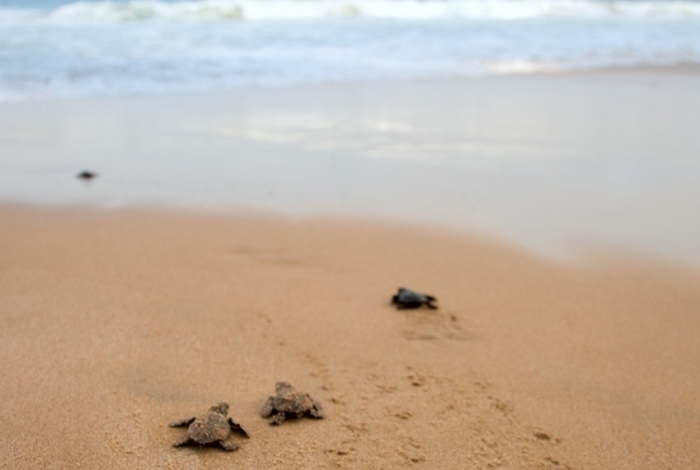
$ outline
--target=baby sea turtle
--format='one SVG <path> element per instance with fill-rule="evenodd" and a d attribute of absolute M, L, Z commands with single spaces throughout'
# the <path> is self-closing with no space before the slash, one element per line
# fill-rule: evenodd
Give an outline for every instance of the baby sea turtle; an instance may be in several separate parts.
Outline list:
<path fill-rule="evenodd" d="M 90 181 L 99 175 L 97 173 L 86 170 L 81 172 L 76 175 L 77 178 L 86 181 Z"/>
<path fill-rule="evenodd" d="M 205 414 L 198 416 L 180 420 L 169 424 L 170 427 L 177 427 L 188 426 L 187 437 L 175 443 L 175 447 L 191 445 L 198 446 L 219 446 L 227 451 L 234 451 L 238 449 L 239 445 L 233 442 L 228 441 L 234 431 L 246 437 L 249 437 L 246 431 L 229 417 L 227 417 L 229 406 L 226 402 L 223 402 L 211 407 Z"/>
<path fill-rule="evenodd" d="M 280 424 L 287 418 L 300 418 L 306 415 L 312 418 L 321 419 L 325 417 L 321 405 L 307 394 L 296 391 L 294 387 L 286 382 L 276 382 L 276 395 L 273 397 L 269 397 L 262 409 L 261 414 L 263 418 L 270 418 L 269 423 L 273 425 Z"/>
<path fill-rule="evenodd" d="M 403 287 L 400 287 L 397 294 L 392 297 L 391 303 L 395 305 L 397 309 L 417 309 L 424 305 L 431 309 L 437 309 L 437 306 L 432 303 L 437 301 L 437 299 L 430 295 L 424 294 L 407 289 Z"/>

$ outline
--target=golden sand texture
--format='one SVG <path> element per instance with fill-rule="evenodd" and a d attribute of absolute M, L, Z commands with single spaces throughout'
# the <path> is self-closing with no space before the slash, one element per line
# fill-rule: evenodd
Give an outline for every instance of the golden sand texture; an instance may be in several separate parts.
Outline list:
<path fill-rule="evenodd" d="M 181 214 L 144 210 L 102 212 L 78 209 L 44 209 L 4 206 L 0 207 L 0 469 L 125 468 L 384 468 L 633 469 L 696 468 L 700 458 L 700 274 L 642 260 L 623 260 L 585 267 L 556 265 L 498 243 L 420 228 L 330 220 L 298 220 L 246 215 Z M 172 447 L 184 431 L 168 427 L 168 422 L 197 413 L 222 400 L 232 405 L 228 414 L 250 434 L 237 451 Z M 326 419 L 289 421 L 271 427 L 259 412 L 279 380 L 290 382 L 322 403 Z M 436 295 L 440 310 L 396 311 L 388 303 L 399 285 Z"/>

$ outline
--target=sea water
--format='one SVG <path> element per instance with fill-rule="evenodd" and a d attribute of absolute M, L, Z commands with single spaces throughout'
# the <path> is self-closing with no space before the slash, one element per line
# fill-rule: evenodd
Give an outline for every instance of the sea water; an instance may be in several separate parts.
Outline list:
<path fill-rule="evenodd" d="M 83 0 L 0 0 L 0 101 L 72 97 L 134 96 L 169 93 L 220 91 L 252 87 L 275 87 L 291 85 L 376 80 L 401 80 L 562 71 L 614 66 L 691 64 L 700 62 L 700 0 L 219 0 Z"/>
<path fill-rule="evenodd" d="M 294 215 L 348 215 L 462 227 L 504 237 L 545 253 L 568 253 L 571 245 L 593 241 L 700 264 L 700 159 L 700 81 L 694 67 L 554 76 L 549 73 L 605 67 L 700 64 L 700 1 L 676 0 L 136 0 L 125 1 L 0 0 L 0 201 L 117 207 L 142 203 L 174 206 L 273 211 Z M 100 174 L 91 184 L 79 181 L 74 176 L 85 168 Z M 529 77 L 465 78 L 529 73 Z"/>

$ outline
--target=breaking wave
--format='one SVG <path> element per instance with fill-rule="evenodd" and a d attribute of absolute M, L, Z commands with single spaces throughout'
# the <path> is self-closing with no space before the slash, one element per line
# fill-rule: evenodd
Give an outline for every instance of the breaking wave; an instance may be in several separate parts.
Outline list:
<path fill-rule="evenodd" d="M 253 21 L 306 20 L 355 17 L 383 19 L 418 20 L 456 19 L 461 20 L 514 20 L 564 18 L 638 18 L 642 17 L 663 18 L 677 18 L 700 17 L 700 2 L 684 0 L 651 1 L 639 0 L 600 1 L 594 0 L 350 0 L 208 0 L 171 2 L 152 0 L 134 0 L 125 2 L 113 1 L 83 1 L 68 3 L 52 8 L 0 8 L 0 21 L 40 21 L 121 22 L 159 20 L 174 21 Z"/>
<path fill-rule="evenodd" d="M 700 64 L 700 1 L 674 0 L 620 0 L 616 1 L 574 0 L 143 0 L 122 1 L 0 0 L 0 101 L 48 97 L 113 96 L 190 92 L 366 80 L 395 80 L 550 72 L 614 66 Z"/>

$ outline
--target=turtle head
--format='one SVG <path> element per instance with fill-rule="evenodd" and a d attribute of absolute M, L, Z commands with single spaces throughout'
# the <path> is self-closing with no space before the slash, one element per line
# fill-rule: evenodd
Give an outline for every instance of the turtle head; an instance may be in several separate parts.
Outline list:
<path fill-rule="evenodd" d="M 286 392 L 288 390 L 293 388 L 290 383 L 282 381 L 278 381 L 280 382 L 277 382 L 275 387 L 276 389 L 276 393 L 278 394 Z"/>
<path fill-rule="evenodd" d="M 221 414 L 225 416 L 228 414 L 229 407 L 228 403 L 222 402 L 220 402 L 220 403 L 216 405 L 211 407 L 209 411 L 212 412 Z"/>
<path fill-rule="evenodd" d="M 393 304 L 398 304 L 399 302 L 399 297 L 402 293 L 406 291 L 407 289 L 403 287 L 399 287 L 398 290 L 397 294 L 392 297 L 391 302 Z"/>

